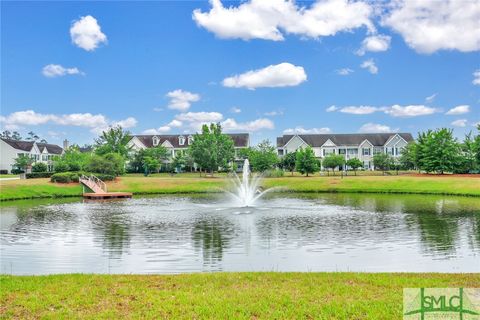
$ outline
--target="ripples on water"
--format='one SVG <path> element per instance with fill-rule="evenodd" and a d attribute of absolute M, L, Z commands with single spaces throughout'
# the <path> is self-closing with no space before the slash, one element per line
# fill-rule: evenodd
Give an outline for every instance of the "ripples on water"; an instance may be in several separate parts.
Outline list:
<path fill-rule="evenodd" d="M 220 198 L 167 196 L 103 202 L 83 202 L 76 200 L 14 202 L 2 205 L 0 217 L 1 273 L 34 274 L 79 272 L 98 273 L 170 273 L 212 271 L 320 271 L 421 272 L 480 272 L 480 200 L 472 198 L 424 196 L 358 195 L 300 195 L 275 195 L 263 200 L 255 208 L 234 208 Z"/>

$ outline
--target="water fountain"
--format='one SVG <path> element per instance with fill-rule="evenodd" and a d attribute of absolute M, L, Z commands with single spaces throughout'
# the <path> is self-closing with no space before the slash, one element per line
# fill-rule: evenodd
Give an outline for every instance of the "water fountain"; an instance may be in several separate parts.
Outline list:
<path fill-rule="evenodd" d="M 251 176 L 249 160 L 245 159 L 243 167 L 242 176 L 242 180 L 235 172 L 233 181 L 235 189 L 233 192 L 229 192 L 232 196 L 236 202 L 239 207 L 250 207 L 255 205 L 255 202 L 265 194 L 273 190 L 273 187 L 265 190 L 261 190 L 259 186 L 261 181 L 262 175 L 255 175 Z"/>

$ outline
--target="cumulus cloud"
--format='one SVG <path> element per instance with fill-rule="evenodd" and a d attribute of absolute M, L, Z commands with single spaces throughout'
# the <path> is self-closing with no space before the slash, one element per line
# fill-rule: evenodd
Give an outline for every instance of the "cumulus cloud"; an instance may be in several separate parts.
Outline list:
<path fill-rule="evenodd" d="M 356 52 L 358 55 L 362 56 L 367 52 L 379 52 L 386 51 L 389 49 L 390 45 L 391 37 L 386 35 L 373 35 L 367 37 L 363 40 L 361 48 Z"/>
<path fill-rule="evenodd" d="M 333 112 L 339 110 L 337 109 L 339 108 L 334 105 L 331 106 L 326 109 L 327 112 Z"/>
<path fill-rule="evenodd" d="M 344 107 L 339 110 L 340 112 L 345 113 L 360 115 L 369 114 L 379 111 L 379 108 L 370 106 L 346 106 L 348 107 Z"/>
<path fill-rule="evenodd" d="M 277 116 L 281 116 L 285 113 L 284 112 L 283 110 L 271 110 L 273 111 L 265 112 L 264 115 L 267 116 L 271 116 L 269 117 Z"/>
<path fill-rule="evenodd" d="M 329 0 L 317 1 L 308 7 L 298 6 L 294 1 L 278 0 L 267 1 L 263 0 L 253 0 L 244 2 L 237 6 L 224 7 L 220 0 L 210 0 L 212 7 L 209 12 L 203 12 L 199 9 L 194 10 L 193 17 L 198 26 L 202 27 L 213 33 L 219 38 L 228 39 L 237 38 L 245 40 L 256 39 L 279 41 L 284 40 L 284 34 L 293 34 L 305 38 L 318 38 L 324 36 L 331 36 L 343 31 L 350 31 L 364 26 L 372 33 L 375 29 L 370 19 L 373 10 L 367 3 L 344 0 Z"/>
<path fill-rule="evenodd" d="M 349 68 L 340 68 L 342 69 L 337 69 L 335 72 L 339 75 L 345 76 L 350 74 L 354 72 L 355 71 Z"/>
<path fill-rule="evenodd" d="M 464 114 L 470 112 L 470 106 L 468 105 L 460 105 L 451 109 L 446 112 L 446 115 L 459 115 Z"/>
<path fill-rule="evenodd" d="M 450 124 L 453 126 L 458 127 L 466 127 L 468 121 L 466 120 L 468 119 L 459 119 L 454 121 Z"/>
<path fill-rule="evenodd" d="M 303 67 L 294 65 L 289 63 L 281 63 L 276 65 L 270 65 L 262 69 L 252 70 L 239 75 L 226 78 L 223 81 L 223 86 L 237 88 L 245 87 L 251 90 L 262 87 L 277 87 L 296 86 L 308 79 Z"/>
<path fill-rule="evenodd" d="M 413 0 L 398 0 L 393 2 L 393 6 L 382 19 L 383 24 L 391 28 L 400 34 L 409 46 L 418 52 L 427 54 L 432 53 L 438 50 L 457 50 L 463 52 L 468 52 L 480 50 L 480 29 L 479 25 L 480 17 L 480 2 L 477 0 L 469 0 L 465 1 L 451 0 L 436 1 L 428 0 L 419 1 Z"/>
<path fill-rule="evenodd" d="M 413 117 L 433 114 L 434 113 L 438 111 L 436 108 L 430 107 L 423 105 L 410 105 L 406 106 L 394 105 L 393 106 L 385 110 L 385 114 L 386 113 L 395 117 Z"/>
<path fill-rule="evenodd" d="M 84 74 L 84 73 L 79 70 L 79 69 L 75 67 L 71 68 L 66 68 L 60 65 L 56 64 L 50 64 L 45 66 L 44 66 L 42 70 L 42 74 L 46 77 L 51 77 L 51 78 L 55 77 L 59 77 L 67 75 Z"/>
<path fill-rule="evenodd" d="M 73 43 L 77 46 L 87 51 L 94 51 L 102 43 L 107 43 L 107 38 L 105 34 L 101 30 L 100 26 L 95 18 L 90 15 L 81 17 L 81 18 L 73 22 L 70 31 L 71 38 Z"/>
<path fill-rule="evenodd" d="M 190 112 L 186 113 L 182 113 L 175 116 L 176 120 L 188 122 L 196 122 L 205 123 L 218 122 L 223 119 L 223 115 L 221 113 L 217 112 Z"/>
<path fill-rule="evenodd" d="M 270 119 L 262 118 L 251 121 L 238 123 L 235 119 L 229 118 L 222 122 L 221 121 L 222 128 L 227 132 L 240 131 L 244 131 L 251 132 L 258 131 L 264 129 L 274 129 L 274 123 Z"/>
<path fill-rule="evenodd" d="M 18 128 L 24 126 L 35 126 L 50 123 L 63 126 L 74 126 L 91 128 L 92 132 L 100 132 L 110 126 L 115 126 L 119 125 L 125 128 L 130 128 L 136 126 L 137 121 L 134 117 L 129 117 L 123 120 L 116 121 L 110 120 L 102 114 L 80 113 L 65 114 L 61 115 L 51 114 L 46 114 L 38 113 L 32 110 L 27 110 L 14 112 L 6 116 L 0 116 L 0 123 L 7 128 Z"/>
<path fill-rule="evenodd" d="M 373 59 L 367 59 L 369 60 L 365 60 L 360 66 L 362 68 L 366 69 L 372 74 L 377 74 L 378 72 L 378 68 L 375 63 Z"/>
<path fill-rule="evenodd" d="M 306 129 L 300 126 L 296 126 L 298 127 L 285 129 L 282 134 L 327 134 L 332 132 L 332 130 L 331 129 L 327 127 L 317 128 Z"/>
<path fill-rule="evenodd" d="M 394 129 L 396 130 L 391 129 L 389 126 L 380 124 L 372 123 L 365 123 L 367 124 L 362 125 L 359 130 L 360 133 L 388 133 L 398 131 L 398 130 Z"/>
<path fill-rule="evenodd" d="M 184 91 L 180 89 L 178 89 L 167 93 L 166 97 L 170 98 L 170 101 L 167 108 L 181 111 L 185 111 L 189 109 L 191 105 L 192 102 L 195 102 L 200 100 L 200 95 L 198 94 L 192 93 L 188 91 Z"/>
<path fill-rule="evenodd" d="M 231 113 L 241 113 L 242 110 L 240 108 L 236 107 L 232 107 L 230 110 Z"/>
<path fill-rule="evenodd" d="M 473 72 L 474 79 L 472 81 L 473 84 L 476 85 L 480 85 L 480 69 L 478 69 Z"/>

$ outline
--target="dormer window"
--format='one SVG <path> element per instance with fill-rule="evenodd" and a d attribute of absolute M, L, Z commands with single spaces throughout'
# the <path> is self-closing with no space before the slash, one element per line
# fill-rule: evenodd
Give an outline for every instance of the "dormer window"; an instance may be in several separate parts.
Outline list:
<path fill-rule="evenodd" d="M 179 145 L 182 146 L 185 144 L 185 137 L 181 136 L 179 138 Z"/>
<path fill-rule="evenodd" d="M 191 145 L 193 142 L 193 136 L 188 136 L 188 145 Z"/>
<path fill-rule="evenodd" d="M 153 146 L 158 146 L 159 142 L 159 138 L 156 136 L 155 136 L 152 138 Z"/>

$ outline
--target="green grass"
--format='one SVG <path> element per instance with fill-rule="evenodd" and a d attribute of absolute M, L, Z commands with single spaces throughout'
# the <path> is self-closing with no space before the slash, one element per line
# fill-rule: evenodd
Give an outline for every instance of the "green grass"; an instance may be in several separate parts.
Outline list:
<path fill-rule="evenodd" d="M 20 175 L 8 174 L 0 174 L 0 178 L 10 178 L 17 177 Z"/>
<path fill-rule="evenodd" d="M 35 319 L 41 318 L 56 319 L 116 319 L 120 318 L 141 319 L 311 319 L 396 319 L 402 318 L 403 288 L 414 287 L 480 287 L 480 276 L 476 274 L 404 274 L 338 273 L 212 273 L 206 274 L 161 275 L 142 276 L 136 275 L 83 275 L 79 274 L 43 276 L 0 276 L 0 318 Z"/>
<path fill-rule="evenodd" d="M 400 193 L 480 196 L 480 177 L 458 176 L 411 176 L 407 175 L 393 176 L 349 176 L 342 179 L 340 176 L 317 176 L 312 177 L 288 176 L 277 178 L 265 178 L 262 183 L 264 187 L 279 187 L 278 192 L 341 192 L 370 193 Z M 132 192 L 136 194 L 166 194 L 189 193 L 210 193 L 219 192 L 228 187 L 227 179 L 223 176 L 209 177 L 200 177 L 196 174 L 187 173 L 173 176 L 160 174 L 147 177 L 140 175 L 127 175 L 119 178 L 115 181 L 107 183 L 109 191 L 117 191 Z M 50 198 L 76 196 L 81 196 L 82 190 L 79 184 L 58 184 L 52 183 L 47 179 L 29 179 L 23 180 L 0 181 L 0 201 L 19 199 L 40 198 Z"/>

